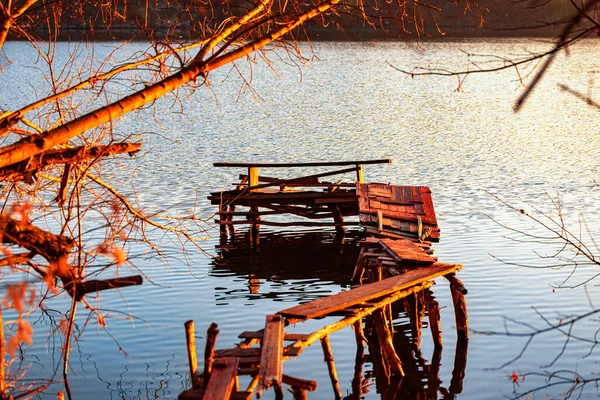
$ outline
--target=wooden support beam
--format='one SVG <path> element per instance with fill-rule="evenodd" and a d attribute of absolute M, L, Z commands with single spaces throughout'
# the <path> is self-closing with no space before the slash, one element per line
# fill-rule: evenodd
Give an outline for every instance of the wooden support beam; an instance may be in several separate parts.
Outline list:
<path fill-rule="evenodd" d="M 342 395 L 336 370 L 334 362 L 334 358 L 332 352 L 331 347 L 328 336 L 324 336 L 321 340 L 321 343 L 324 355 L 324 361 L 326 362 L 331 380 L 334 393 L 336 399 L 341 399 Z"/>
<path fill-rule="evenodd" d="M 198 374 L 198 366 L 196 348 L 195 335 L 194 320 L 190 320 L 184 323 L 185 328 L 186 340 L 190 373 L 191 382 L 193 390 L 200 388 L 200 382 Z"/>
<path fill-rule="evenodd" d="M 349 221 L 345 221 L 341 223 L 331 222 L 302 221 L 284 222 L 263 221 L 259 219 L 255 219 L 251 220 L 240 220 L 231 222 L 232 225 L 250 224 L 253 225 L 280 226 L 280 227 L 291 226 L 304 226 L 308 227 L 325 226 L 333 227 L 344 226 L 359 226 L 360 222 Z M 226 221 L 215 220 L 215 222 L 222 225 L 227 224 Z"/>
<path fill-rule="evenodd" d="M 469 338 L 468 315 L 464 291 L 466 291 L 462 282 L 452 275 L 450 281 L 450 289 L 453 301 L 457 334 L 460 339 L 466 340 Z"/>
<path fill-rule="evenodd" d="M 295 183 L 295 182 L 308 179 L 320 178 L 328 176 L 332 176 L 347 173 L 356 171 L 358 167 L 349 168 L 332 171 L 316 174 L 304 176 L 297 178 L 287 179 L 283 179 L 278 181 L 265 183 L 263 184 L 258 184 L 258 175 L 256 175 L 256 180 L 254 184 L 252 184 L 252 180 L 250 179 L 248 190 L 252 192 L 257 189 L 261 189 L 271 187 L 278 186 Z"/>
<path fill-rule="evenodd" d="M 316 300 L 277 312 L 287 318 L 307 319 L 316 318 L 347 307 L 385 296 L 435 278 L 450 273 L 463 267 L 458 264 L 450 264 L 436 263 L 428 266 L 412 270 L 404 274 L 393 277 L 371 284 L 362 286 L 330 296 Z"/>
<path fill-rule="evenodd" d="M 306 391 L 313 391 L 317 389 L 317 382 L 313 380 L 309 380 L 290 376 L 283 374 L 282 379 L 284 383 L 293 387 L 296 387 Z"/>
<path fill-rule="evenodd" d="M 238 338 L 245 339 L 262 339 L 263 335 L 263 330 L 258 331 L 245 331 L 238 335 Z M 306 340 L 309 336 L 308 334 L 290 333 L 284 333 L 284 341 L 293 341 L 293 342 L 301 340 Z"/>
<path fill-rule="evenodd" d="M 425 300 L 428 313 L 428 319 L 434 345 L 436 347 L 443 348 L 442 333 L 440 327 L 440 308 L 439 303 L 435 299 L 431 291 L 428 288 L 425 292 Z"/>
<path fill-rule="evenodd" d="M 207 331 L 207 337 L 205 346 L 204 357 L 204 380 L 205 386 L 209 380 L 212 370 L 213 360 L 215 357 L 215 348 L 216 342 L 219 332 L 218 325 L 212 322 Z"/>
<path fill-rule="evenodd" d="M 404 372 L 402 367 L 402 363 L 393 347 L 392 336 L 389 330 L 383 310 L 379 309 L 373 313 L 373 321 L 383 356 L 387 365 L 390 369 L 391 374 L 400 377 L 404 377 Z"/>
<path fill-rule="evenodd" d="M 213 364 L 214 368 L 209 379 L 203 399 L 204 400 L 218 400 L 229 399 L 233 391 L 235 382 L 235 377 L 237 376 L 238 358 L 233 357 L 216 360 Z"/>
<path fill-rule="evenodd" d="M 345 235 L 344 221 L 342 212 L 341 212 L 339 204 L 331 204 L 330 203 L 329 208 L 331 212 L 335 223 L 336 228 L 335 228 L 337 233 L 341 235 Z"/>
<path fill-rule="evenodd" d="M 305 167 L 334 166 L 342 166 L 362 164 L 364 165 L 379 164 L 392 163 L 392 159 L 378 159 L 374 160 L 341 161 L 335 162 L 311 162 L 289 163 L 255 163 L 233 162 L 219 162 L 213 163 L 213 167 L 241 167 L 282 168 Z"/>
<path fill-rule="evenodd" d="M 355 267 L 351 281 L 355 284 L 361 284 L 363 279 L 365 262 L 365 254 L 366 252 L 365 247 L 361 247 L 361 249 Z"/>
<path fill-rule="evenodd" d="M 417 291 L 430 287 L 433 283 L 432 281 L 428 281 L 416 286 L 387 295 L 380 300 L 369 304 L 369 306 L 355 312 L 354 314 L 326 326 L 310 334 L 308 339 L 295 343 L 293 347 L 290 348 L 290 350 L 296 347 L 301 348 L 307 347 L 316 341 L 326 336 L 331 333 L 339 330 L 360 320 L 366 316 L 372 314 L 374 310 L 384 307 Z"/>
<path fill-rule="evenodd" d="M 266 318 L 266 323 L 261 344 L 260 381 L 258 392 L 260 394 L 263 388 L 269 390 L 273 385 L 276 391 L 281 391 L 282 386 L 283 338 L 283 318 L 279 315 L 268 315 Z"/>

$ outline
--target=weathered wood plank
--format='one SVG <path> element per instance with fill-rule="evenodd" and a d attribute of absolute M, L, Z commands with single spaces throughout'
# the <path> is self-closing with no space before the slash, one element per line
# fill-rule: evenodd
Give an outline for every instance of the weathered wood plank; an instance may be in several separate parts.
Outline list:
<path fill-rule="evenodd" d="M 282 382 L 283 342 L 284 338 L 283 331 L 283 318 L 279 315 L 268 315 L 266 318 L 266 324 L 263 333 L 263 337 L 261 345 L 261 358 L 259 376 L 261 386 L 267 390 L 274 386 L 281 389 Z"/>
<path fill-rule="evenodd" d="M 223 349 L 215 350 L 215 358 L 232 357 L 239 357 L 243 358 L 261 356 L 261 348 L 233 348 L 231 349 Z M 286 347 L 283 352 L 285 357 L 294 357 L 298 356 L 300 352 L 298 348 L 292 346 L 290 347 Z"/>
<path fill-rule="evenodd" d="M 254 338 L 262 339 L 263 335 L 263 331 L 262 330 L 258 331 L 246 331 L 241 333 L 237 338 L 244 339 L 256 339 Z M 288 333 L 284 333 L 284 340 L 287 341 L 293 341 L 293 342 L 305 340 L 309 336 L 308 334 Z"/>
<path fill-rule="evenodd" d="M 397 262 L 407 262 L 422 265 L 433 264 L 436 260 L 429 255 L 421 248 L 410 241 L 405 239 L 391 240 L 393 239 L 383 239 L 378 242 Z"/>
<path fill-rule="evenodd" d="M 213 362 L 213 369 L 204 396 L 204 400 L 218 400 L 229 399 L 233 390 L 236 375 L 239 361 L 236 357 L 227 357 Z"/>
<path fill-rule="evenodd" d="M 217 162 L 213 163 L 213 167 L 245 167 L 278 168 L 301 167 L 335 166 L 341 166 L 361 164 L 365 165 L 374 164 L 392 163 L 392 159 L 377 159 L 373 160 L 344 161 L 332 162 L 311 162 L 289 163 L 261 163 L 239 162 Z"/>
<path fill-rule="evenodd" d="M 280 311 L 277 313 L 288 318 L 309 319 L 324 316 L 332 312 L 340 310 L 369 300 L 385 296 L 435 278 L 455 271 L 463 267 L 457 264 L 436 263 L 429 266 L 413 270 L 403 274 L 377 282 L 365 285 L 327 297 L 319 299 Z"/>

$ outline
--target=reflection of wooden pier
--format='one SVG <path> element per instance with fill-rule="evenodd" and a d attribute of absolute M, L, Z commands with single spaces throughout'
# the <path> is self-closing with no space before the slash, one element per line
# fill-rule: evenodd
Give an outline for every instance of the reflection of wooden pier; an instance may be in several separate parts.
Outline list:
<path fill-rule="evenodd" d="M 192 387 L 180 394 L 180 399 L 248 399 L 272 388 L 279 399 L 284 395 L 284 385 L 288 386 L 295 399 L 307 399 L 307 393 L 316 389 L 316 382 L 305 377 L 292 377 L 283 373 L 283 362 L 300 355 L 303 349 L 320 341 L 335 397 L 342 398 L 329 338 L 330 334 L 351 325 L 354 329 L 357 349 L 355 371 L 350 399 L 358 399 L 367 390 L 363 378 L 363 365 L 367 359 L 365 348 L 373 366 L 377 392 L 388 398 L 396 398 L 407 385 L 402 384 L 403 377 L 408 376 L 416 387 L 410 389 L 415 398 L 437 399 L 439 394 L 448 399 L 461 392 L 466 360 L 468 325 L 464 285 L 454 276 L 462 265 L 439 263 L 430 245 L 439 239 L 439 231 L 429 188 L 363 183 L 362 164 L 382 163 L 388 160 L 350 162 L 351 168 L 285 180 L 258 176 L 258 167 L 343 166 L 349 163 L 264 164 L 220 163 L 215 166 L 248 167 L 248 174 L 240 176 L 241 181 L 235 190 L 212 194 L 210 200 L 219 206 L 219 222 L 222 234 L 232 233 L 235 223 L 251 223 L 255 241 L 263 215 L 289 213 L 315 219 L 333 218 L 335 222 L 320 225 L 332 225 L 342 234 L 346 215 L 359 215 L 360 225 L 366 230 L 368 237 L 362 241 L 352 280 L 355 286 L 350 290 L 285 309 L 266 317 L 265 328 L 256 332 L 243 332 L 235 349 L 214 350 L 218 329 L 214 323 L 208 331 L 204 357 L 204 372 L 198 373 L 193 321 L 186 322 L 186 330 Z M 440 325 L 440 308 L 430 289 L 435 279 L 443 276 L 448 281 L 453 302 L 458 341 L 452 378 L 449 387 L 442 387 L 438 376 L 443 343 Z M 428 365 L 421 353 L 421 333 L 425 316 L 431 331 L 435 351 Z M 298 331 L 304 322 L 325 317 L 340 318 L 315 331 L 303 334 L 286 332 L 286 327 L 295 326 Z M 357 171 L 357 183 L 350 184 L 318 182 L 319 177 Z M 239 376 L 250 376 L 247 388 L 240 388 Z M 273 222 L 269 224 L 282 226 L 308 224 L 295 222 Z M 301 187 L 321 187 L 323 191 L 287 189 Z M 234 216 L 245 216 L 246 221 L 233 221 Z M 249 211 L 236 211 L 236 206 L 248 207 Z"/>

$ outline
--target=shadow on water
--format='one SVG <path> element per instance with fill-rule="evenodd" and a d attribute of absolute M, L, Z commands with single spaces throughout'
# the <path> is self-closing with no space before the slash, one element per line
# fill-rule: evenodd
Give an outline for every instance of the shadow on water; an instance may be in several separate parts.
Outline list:
<path fill-rule="evenodd" d="M 261 232 L 257 241 L 252 242 L 249 232 L 238 231 L 235 237 L 224 239 L 216 246 L 217 254 L 213 261 L 212 275 L 226 277 L 234 276 L 248 279 L 247 288 L 244 292 L 223 290 L 218 300 L 225 302 L 235 299 L 272 298 L 282 298 L 290 302 L 302 302 L 331 294 L 331 290 L 318 290 L 324 285 L 335 285 L 349 288 L 352 274 L 360 252 L 359 240 L 364 237 L 362 232 L 350 231 L 342 238 L 334 232 L 316 231 Z M 467 359 L 468 339 L 457 337 L 451 379 L 440 379 L 441 362 L 443 350 L 439 322 L 432 324 L 438 326 L 436 333 L 429 320 L 430 305 L 434 303 L 437 310 L 435 318 L 439 318 L 439 306 L 428 289 L 395 302 L 385 310 L 393 347 L 401 363 L 405 375 L 402 379 L 393 374 L 377 331 L 377 322 L 372 314 L 362 319 L 361 329 L 354 325 L 356 340 L 356 354 L 351 388 L 345 388 L 346 395 L 343 399 L 360 399 L 374 390 L 384 399 L 453 399 L 462 392 Z M 433 344 L 429 361 L 424 357 L 421 347 L 422 329 L 431 327 Z M 307 394 L 303 393 L 292 387 L 294 398 L 306 398 Z M 341 393 L 337 379 L 331 378 L 334 392 Z M 275 292 L 270 289 L 273 282 L 282 284 Z"/>
<path fill-rule="evenodd" d="M 258 242 L 251 242 L 249 232 L 238 231 L 234 237 L 223 240 L 216 247 L 217 254 L 213 259 L 211 276 L 235 276 L 247 278 L 248 290 L 244 292 L 223 290 L 217 300 L 221 301 L 243 298 L 251 299 L 264 298 L 278 298 L 287 301 L 302 301 L 332 293 L 317 289 L 323 285 L 349 287 L 354 266 L 360 250 L 357 242 L 362 237 L 362 232 L 349 232 L 342 238 L 333 231 L 311 231 L 261 232 Z M 282 284 L 275 292 L 265 288 L 267 282 Z M 285 286 L 290 286 L 290 291 L 285 290 Z"/>

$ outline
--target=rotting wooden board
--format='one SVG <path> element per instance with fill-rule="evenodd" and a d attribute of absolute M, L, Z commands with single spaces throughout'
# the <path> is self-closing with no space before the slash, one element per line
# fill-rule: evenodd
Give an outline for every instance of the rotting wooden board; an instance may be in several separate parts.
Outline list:
<path fill-rule="evenodd" d="M 237 374 L 237 370 L 239 361 L 236 357 L 227 357 L 213 362 L 213 368 L 206 389 L 203 400 L 218 400 L 229 399 L 234 387 L 234 380 Z"/>
<path fill-rule="evenodd" d="M 273 386 L 281 388 L 282 380 L 283 344 L 283 318 L 279 315 L 268 315 L 266 318 L 266 323 L 261 344 L 261 356 L 259 376 L 261 386 L 268 390 Z"/>
<path fill-rule="evenodd" d="M 435 263 L 435 264 L 420 268 L 377 282 L 360 286 L 356 288 L 323 298 L 283 310 L 277 313 L 287 318 L 294 318 L 303 320 L 325 316 L 330 313 L 336 311 L 370 300 L 385 296 L 435 278 L 441 276 L 454 272 L 462 268 L 462 265 L 456 264 Z"/>
<path fill-rule="evenodd" d="M 215 350 L 215 358 L 228 357 L 255 357 L 261 355 L 261 349 L 256 347 L 254 348 L 239 348 L 225 349 Z M 297 357 L 300 353 L 299 348 L 291 346 L 284 348 L 283 354 L 287 357 Z"/>
<path fill-rule="evenodd" d="M 390 239 L 383 239 L 378 242 L 397 262 L 405 262 L 423 265 L 433 264 L 436 260 L 419 247 L 409 240 L 403 239 L 396 240 Z"/>
<path fill-rule="evenodd" d="M 420 219 L 425 233 L 429 229 L 430 239 L 435 241 L 439 240 L 439 230 L 429 187 L 422 186 L 400 186 L 377 184 L 357 184 L 357 192 L 361 224 L 377 226 L 380 222 L 377 217 L 377 212 L 381 211 L 383 218 L 381 222 L 383 226 L 383 231 L 392 230 L 408 233 L 416 233 L 418 229 L 418 219 Z"/>
<path fill-rule="evenodd" d="M 254 339 L 256 338 L 261 339 L 263 336 L 263 330 L 259 331 L 246 331 L 241 333 L 237 338 L 246 339 Z M 284 341 L 293 341 L 293 342 L 305 340 L 309 336 L 308 334 L 286 333 L 284 333 Z"/>

